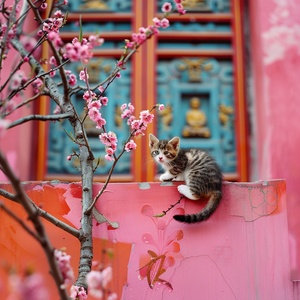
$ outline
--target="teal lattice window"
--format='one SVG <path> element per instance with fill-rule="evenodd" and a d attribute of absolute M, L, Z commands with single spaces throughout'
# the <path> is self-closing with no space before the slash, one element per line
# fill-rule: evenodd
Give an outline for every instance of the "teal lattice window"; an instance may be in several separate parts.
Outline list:
<path fill-rule="evenodd" d="M 169 139 L 175 136 L 181 137 L 181 146 L 184 148 L 200 148 L 212 154 L 221 166 L 223 172 L 231 173 L 236 171 L 236 155 L 235 138 L 233 122 L 234 114 L 233 75 L 232 65 L 231 61 L 197 58 L 178 58 L 173 60 L 160 60 L 158 64 L 157 73 L 158 90 L 157 101 L 165 104 L 166 110 L 161 114 L 158 126 L 159 137 L 165 139 Z"/>
<path fill-rule="evenodd" d="M 47 170 L 48 174 L 78 174 L 79 162 L 74 158 L 71 162 L 65 158 L 72 153 L 77 147 L 68 135 L 72 137 L 72 129 L 67 121 L 51 123 L 49 130 L 48 145 Z M 127 69 L 122 72 L 122 77 L 115 80 L 105 94 L 109 99 L 109 106 L 101 108 L 101 112 L 107 121 L 107 128 L 117 134 L 119 140 L 118 147 L 118 152 L 122 147 L 124 142 L 128 136 L 129 131 L 127 126 L 120 118 L 120 113 L 119 108 L 125 102 L 130 101 L 131 71 L 131 67 L 128 63 Z M 98 137 L 101 131 L 96 129 L 94 123 L 87 118 L 85 124 L 86 129 L 90 146 L 96 158 L 99 158 L 99 166 L 95 173 L 96 175 L 107 174 L 111 166 L 111 162 L 106 161 L 104 158 L 105 153 L 104 148 Z M 113 59 L 105 59 L 95 58 L 89 65 L 90 84 L 92 85 L 103 81 L 109 73 L 114 68 L 116 61 Z M 130 170 L 130 154 L 125 154 L 117 165 L 115 170 L 115 174 L 128 174 Z M 82 97 L 83 92 L 80 92 L 73 96 L 73 101 L 79 112 L 83 112 L 81 117 L 84 118 L 84 109 L 85 102 Z M 70 69 L 76 74 L 82 67 L 78 64 L 73 63 Z M 51 112 L 55 107 L 54 103 L 51 105 Z M 95 164 L 98 162 L 95 159 Z"/>
<path fill-rule="evenodd" d="M 131 11 L 132 7 L 132 1 L 124 0 L 71 0 L 73 1 L 69 1 L 69 10 L 72 12 L 80 12 L 84 11 L 85 12 L 89 11 L 94 12 L 94 11 L 115 12 L 126 12 Z"/>

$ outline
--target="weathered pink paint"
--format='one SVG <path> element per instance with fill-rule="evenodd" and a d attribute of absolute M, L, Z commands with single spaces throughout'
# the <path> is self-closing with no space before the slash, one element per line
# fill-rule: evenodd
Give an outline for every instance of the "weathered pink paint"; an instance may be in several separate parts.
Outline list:
<path fill-rule="evenodd" d="M 293 268 L 293 280 L 300 280 L 300 256 L 299 252 L 300 246 L 300 223 L 299 219 L 300 211 L 300 205 L 299 201 L 300 189 L 299 181 L 300 175 L 299 150 L 300 140 L 300 107 L 299 103 L 300 87 L 298 79 L 300 75 L 300 6 L 299 1 L 287 0 L 282 1 L 272 0 L 265 1 L 249 0 L 251 24 L 251 54 L 254 79 L 254 100 L 255 108 L 253 121 L 257 147 L 257 157 L 252 163 L 257 166 L 257 173 L 253 178 L 262 178 L 266 179 L 275 178 L 284 178 L 287 183 L 287 197 L 288 201 L 291 253 Z"/>
<path fill-rule="evenodd" d="M 193 300 L 204 299 L 242 299 L 285 300 L 300 299 L 298 294 L 294 296 L 289 255 L 285 180 L 273 180 L 253 183 L 224 183 L 223 188 L 224 196 L 220 206 L 213 216 L 206 222 L 190 225 L 176 222 L 171 216 L 176 213 L 191 213 L 199 211 L 206 203 L 199 201 L 183 200 L 162 218 L 155 218 L 154 214 L 159 214 L 178 200 L 177 183 L 172 184 L 148 183 L 109 184 L 108 188 L 95 207 L 111 221 L 118 221 L 119 229 L 112 229 L 106 222 L 94 227 L 94 237 L 109 240 L 115 243 L 129 245 L 130 249 L 129 261 L 124 262 L 127 267 L 127 278 L 120 296 L 123 300 L 150 299 L 189 299 Z M 29 195 L 39 203 L 44 202 L 44 206 L 59 207 L 62 214 L 61 218 L 79 228 L 81 205 L 81 194 L 80 183 L 44 183 L 27 185 Z M 0 250 L 7 246 L 5 238 L 5 227 L 0 236 Z M 77 243 L 73 248 L 68 244 L 68 253 L 76 252 Z M 98 192 L 102 184 L 94 184 L 94 194 Z M 118 270 L 115 270 L 115 281 L 120 282 L 118 278 Z M 154 285 L 150 289 L 146 274 L 150 274 L 149 283 Z M 115 260 L 119 260 L 119 253 L 115 253 Z M 16 262 L 23 258 L 20 252 Z M 43 197 L 50 191 L 52 196 Z M 165 272 L 159 272 L 160 267 L 165 269 Z M 154 278 L 161 280 L 161 284 L 155 281 Z M 2 213 L 1 218 L 9 218 Z"/>

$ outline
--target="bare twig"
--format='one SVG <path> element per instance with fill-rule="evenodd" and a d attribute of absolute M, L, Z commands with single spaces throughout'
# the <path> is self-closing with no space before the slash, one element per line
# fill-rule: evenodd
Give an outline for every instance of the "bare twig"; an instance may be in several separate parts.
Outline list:
<path fill-rule="evenodd" d="M 46 211 L 37 206 L 34 202 L 30 200 L 32 205 L 33 205 L 39 215 L 57 227 L 69 233 L 75 237 L 78 238 L 80 237 L 80 232 L 66 223 L 58 219 Z M 0 189 L 0 196 L 2 196 L 7 199 L 19 204 L 20 204 L 17 199 L 15 195 L 6 191 L 2 189 Z"/>
<path fill-rule="evenodd" d="M 40 219 L 35 208 L 31 205 L 32 201 L 30 200 L 28 196 L 25 192 L 19 180 L 15 175 L 1 151 L 0 153 L 0 166 L 10 181 L 15 191 L 17 200 L 23 207 L 28 215 L 28 219 L 31 221 L 34 226 L 39 241 L 46 255 L 51 271 L 51 273 L 55 281 L 61 300 L 68 300 L 69 298 L 66 289 L 62 288 L 64 281 L 61 273 L 56 262 L 54 255 L 54 249 L 49 240 L 43 224 Z"/>
<path fill-rule="evenodd" d="M 164 211 L 163 210 L 161 214 L 154 215 L 154 217 L 162 217 L 166 215 L 167 213 L 168 212 L 181 202 L 181 201 L 184 197 L 182 194 L 180 198 L 176 203 L 170 205 L 168 209 Z"/>
<path fill-rule="evenodd" d="M 73 114 L 71 113 L 64 113 L 64 114 L 46 115 L 36 115 L 36 114 L 28 116 L 25 117 L 10 123 L 7 128 L 12 128 L 18 125 L 25 123 L 29 121 L 35 120 L 42 121 L 58 121 L 62 119 L 65 119 L 73 117 Z"/>

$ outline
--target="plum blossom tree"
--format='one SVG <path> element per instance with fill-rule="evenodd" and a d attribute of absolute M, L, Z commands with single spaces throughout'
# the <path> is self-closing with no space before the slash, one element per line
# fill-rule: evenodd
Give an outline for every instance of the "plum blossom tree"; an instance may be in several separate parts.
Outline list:
<path fill-rule="evenodd" d="M 25 192 L 0 148 L 0 169 L 8 178 L 14 189 L 14 194 L 0 188 L 0 196 L 20 204 L 24 209 L 33 224 L 33 228 L 28 226 L 1 201 L 0 208 L 22 225 L 25 231 L 32 236 L 40 243 L 44 250 L 61 299 L 87 299 L 87 291 L 101 299 L 108 282 L 112 279 L 112 271 L 110 267 L 92 270 L 93 251 L 92 224 L 93 217 L 99 222 L 108 222 L 114 227 L 118 226 L 96 210 L 95 205 L 105 191 L 115 167 L 122 155 L 136 149 L 135 138 L 144 134 L 148 124 L 152 123 L 154 116 L 153 111 L 157 108 L 162 111 L 163 105 L 158 104 L 149 110 L 145 109 L 136 116 L 134 106 L 130 103 L 125 103 L 121 106 L 122 116 L 129 128 L 129 135 L 125 141 L 121 141 L 124 145 L 121 151 L 117 153 L 118 136 L 106 127 L 106 121 L 101 112 L 101 108 L 109 104 L 109 100 L 104 94 L 111 84 L 120 77 L 128 61 L 145 42 L 153 36 L 159 34 L 159 30 L 166 28 L 170 25 L 167 16 L 175 9 L 181 15 L 185 13 L 181 0 L 177 0 L 173 3 L 167 2 L 162 5 L 163 18 L 153 17 L 153 23 L 146 28 L 141 27 L 137 33 L 132 33 L 131 40 L 124 40 L 124 50 L 114 69 L 108 77 L 94 86 L 90 86 L 86 65 L 93 56 L 93 49 L 102 45 L 105 41 L 97 34 L 84 38 L 82 32 L 69 43 L 64 43 L 60 36 L 60 30 L 67 20 L 67 16 L 62 9 L 68 4 L 68 0 L 20 0 L 8 1 L 2 0 L 0 4 L 0 74 L 1 78 L 0 93 L 0 135 L 6 134 L 9 129 L 33 120 L 46 121 L 55 121 L 68 120 L 73 129 L 72 140 L 78 147 L 77 151 L 68 155 L 66 159 L 71 161 L 74 156 L 79 157 L 82 182 L 82 208 L 81 227 L 76 229 L 55 218 L 34 203 Z M 90 118 L 101 132 L 98 141 L 105 146 L 105 159 L 113 162 L 104 185 L 97 195 L 93 198 L 92 189 L 95 158 L 87 137 L 84 125 L 85 118 L 78 118 L 81 112 L 77 111 L 72 101 L 72 95 L 82 92 L 85 103 L 85 116 Z M 80 256 L 78 277 L 74 279 L 74 273 L 70 265 L 70 257 L 64 250 L 54 249 L 41 222 L 41 217 L 45 218 L 78 239 L 80 243 Z M 48 115 L 30 115 L 11 122 L 10 117 L 13 112 L 28 104 L 39 100 L 41 96 L 46 96 L 57 104 L 53 113 Z M 46 292 L 42 287 L 42 281 L 38 274 L 31 274 L 22 280 L 19 276 L 15 286 L 22 299 L 48 299 L 41 295 Z M 23 29 L 27 18 L 34 15 L 36 34 L 28 37 Z M 46 43 L 52 52 L 47 61 L 40 59 L 40 47 Z M 9 51 L 16 51 L 17 55 L 16 60 L 9 73 L 6 59 Z M 66 68 L 74 62 L 81 62 L 82 70 L 76 75 Z M 33 92 L 30 98 L 19 97 L 32 87 Z M 116 299 L 116 295 L 112 292 L 107 299 Z M 32 72 L 23 71 L 27 65 Z M 78 84 L 79 80 L 84 84 Z"/>

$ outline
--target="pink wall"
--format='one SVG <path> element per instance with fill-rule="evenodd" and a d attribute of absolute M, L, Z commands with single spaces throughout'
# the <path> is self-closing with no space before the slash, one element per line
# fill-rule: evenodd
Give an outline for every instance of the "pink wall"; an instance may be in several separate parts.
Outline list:
<path fill-rule="evenodd" d="M 196 300 L 200 299 L 223 300 L 249 299 L 276 300 L 300 300 L 299 295 L 294 294 L 289 256 L 285 185 L 283 179 L 251 183 L 234 183 L 224 182 L 222 202 L 213 216 L 205 222 L 196 224 L 185 224 L 177 222 L 171 217 L 175 214 L 198 212 L 205 205 L 205 201 L 193 201 L 184 199 L 161 219 L 153 216 L 160 213 L 178 200 L 179 196 L 176 186 L 180 183 L 143 183 L 111 184 L 95 206 L 111 221 L 117 221 L 120 227 L 114 230 L 106 223 L 94 226 L 95 260 L 99 259 L 101 252 L 99 246 L 107 240 L 115 246 L 112 261 L 114 273 L 112 288 L 122 300 L 185 299 Z M 47 285 L 52 294 L 51 299 L 57 299 L 56 291 L 52 283 L 41 247 L 0 209 L 0 217 L 4 228 L 0 233 L 0 263 L 8 265 L 13 264 L 18 272 L 29 264 L 38 272 L 45 274 Z M 60 219 L 78 228 L 81 214 L 81 187 L 79 183 L 68 184 L 44 182 L 40 184 L 36 182 L 25 186 L 28 194 L 36 203 Z M 49 223 L 45 222 L 52 242 L 56 248 L 66 247 L 75 267 L 78 260 L 78 244 L 75 239 Z M 0 292 L 6 292 L 6 272 L 0 267 Z M 16 203 L 5 203 L 19 214 L 21 209 Z M 100 190 L 103 184 L 94 184 L 94 195 Z M 151 253 L 157 254 L 157 259 L 151 260 Z M 146 274 L 153 286 L 149 286 Z M 7 189 L 6 185 L 0 185 L 1 188 Z M 158 271 L 165 268 L 165 272 Z"/>
<path fill-rule="evenodd" d="M 2 136 L 0 136 L 0 149 L 4 152 L 17 176 L 22 180 L 29 180 L 33 162 L 29 160 L 32 160 L 32 122 L 28 123 L 9 130 Z M 18 54 L 15 50 L 11 49 L 3 63 L 3 70 L 1 70 L 1 86 L 5 82 L 10 75 L 12 70 L 21 57 Z M 28 104 L 7 117 L 6 120 L 13 121 L 29 115 L 33 113 L 33 108 L 32 104 Z M 16 104 L 16 105 L 29 98 L 32 94 L 31 90 L 27 89 L 25 95 L 21 95 L 11 100 Z M 31 21 L 25 22 L 25 27 L 28 32 L 30 32 L 35 23 Z M 25 70 L 25 74 L 30 74 L 31 70 L 30 66 L 22 66 L 21 70 Z M 0 181 L 6 181 L 6 179 L 2 172 L 0 172 Z M 5 89 L 0 96 L 4 98 L 7 93 Z M 5 4 L 13 3 L 16 1 L 9 0 Z M 21 6 L 22 1 L 20 3 Z"/>
<path fill-rule="evenodd" d="M 257 160 L 252 163 L 257 165 L 259 179 L 282 178 L 286 179 L 287 185 L 287 198 L 289 210 L 290 241 L 292 256 L 297 260 L 296 264 L 300 265 L 300 258 L 292 253 L 300 248 L 300 243 L 297 238 L 300 234 L 300 187 L 299 181 L 300 177 L 300 162 L 299 157 L 300 135 L 300 20 L 300 1 L 288 0 L 271 0 L 267 1 L 251 0 L 250 5 L 251 27 L 251 50 L 255 84 L 254 93 L 254 100 L 256 108 L 256 125 Z M 292 279 L 300 280 L 299 272 L 294 272 Z"/>
<path fill-rule="evenodd" d="M 294 187 L 300 174 L 300 163 L 298 163 L 298 151 L 297 147 L 300 143 L 300 107 L 299 103 L 300 87 L 299 81 L 300 71 L 300 3 L 292 0 L 279 1 L 274 0 L 264 1 L 255 0 L 250 2 L 251 30 L 251 49 L 255 85 L 254 94 L 254 100 L 256 107 L 256 128 L 258 155 L 259 177 L 265 179 L 277 177 L 287 178 L 288 185 L 297 189 L 297 183 Z"/>

